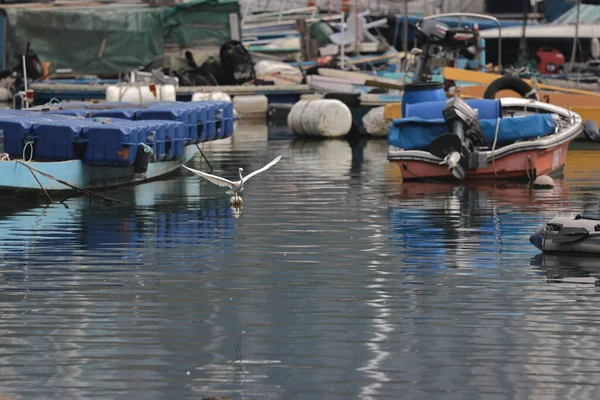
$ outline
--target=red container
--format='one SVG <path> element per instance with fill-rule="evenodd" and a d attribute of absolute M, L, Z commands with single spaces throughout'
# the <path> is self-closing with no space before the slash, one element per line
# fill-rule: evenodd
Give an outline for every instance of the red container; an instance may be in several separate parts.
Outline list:
<path fill-rule="evenodd" d="M 538 71 L 542 74 L 555 74 L 559 73 L 561 67 L 565 62 L 565 58 L 563 54 L 558 50 L 551 48 L 539 48 L 536 53 L 538 59 L 538 63 L 537 67 Z"/>

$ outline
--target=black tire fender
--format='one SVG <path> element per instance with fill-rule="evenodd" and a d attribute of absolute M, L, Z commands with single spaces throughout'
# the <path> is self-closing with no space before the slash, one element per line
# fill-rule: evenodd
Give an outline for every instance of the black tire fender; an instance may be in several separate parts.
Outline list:
<path fill-rule="evenodd" d="M 517 77 L 511 76 L 504 76 L 493 81 L 486 89 L 483 95 L 484 99 L 494 99 L 497 93 L 502 90 L 512 90 L 518 93 L 521 97 L 530 99 L 539 100 L 537 92 L 533 90 L 531 86 L 523 80 Z"/>

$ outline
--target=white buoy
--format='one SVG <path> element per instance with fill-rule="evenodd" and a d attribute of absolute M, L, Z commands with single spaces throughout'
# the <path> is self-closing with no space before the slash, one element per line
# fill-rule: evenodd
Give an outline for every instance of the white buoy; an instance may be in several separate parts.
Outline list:
<path fill-rule="evenodd" d="M 304 110 L 310 101 L 308 100 L 301 100 L 293 105 L 287 117 L 287 122 L 288 126 L 292 132 L 298 135 L 305 135 L 304 131 L 302 130 L 301 117 Z"/>
<path fill-rule="evenodd" d="M 392 121 L 386 120 L 384 116 L 385 107 L 375 107 L 370 110 L 363 116 L 362 120 L 363 126 L 367 134 L 378 137 L 387 137 L 388 135 L 390 126 Z"/>
<path fill-rule="evenodd" d="M 106 102 L 126 102 L 139 104 L 143 104 L 160 101 L 176 101 L 176 93 L 175 86 L 171 85 L 153 85 L 155 89 L 155 94 L 151 89 L 151 85 L 109 85 L 106 90 Z"/>
<path fill-rule="evenodd" d="M 6 102 L 10 100 L 12 96 L 10 90 L 4 87 L 0 87 L 0 102 Z"/>
<path fill-rule="evenodd" d="M 348 106 L 339 100 L 331 99 L 324 99 L 320 100 L 302 100 L 293 106 L 288 117 L 288 126 L 296 135 L 304 135 L 325 137 L 332 138 L 344 136 L 349 132 L 352 126 L 352 115 Z"/>
<path fill-rule="evenodd" d="M 535 179 L 534 184 L 534 188 L 539 189 L 545 189 L 554 187 L 554 182 L 552 178 L 550 176 L 546 175 L 540 175 Z"/>
<path fill-rule="evenodd" d="M 239 114 L 241 119 L 249 119 L 266 118 L 268 109 L 268 98 L 264 95 L 246 95 L 244 96 L 235 96 L 233 99 L 233 105 Z"/>
<path fill-rule="evenodd" d="M 221 101 L 232 102 L 232 98 L 226 93 L 222 92 L 197 92 L 192 94 L 192 101 Z"/>

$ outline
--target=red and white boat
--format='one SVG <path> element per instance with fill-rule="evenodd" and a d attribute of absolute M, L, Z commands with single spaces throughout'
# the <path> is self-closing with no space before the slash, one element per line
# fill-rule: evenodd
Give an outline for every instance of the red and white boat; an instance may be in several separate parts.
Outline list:
<path fill-rule="evenodd" d="M 583 131 L 582 119 L 578 114 L 554 105 L 533 100 L 516 98 L 505 98 L 494 100 L 483 100 L 465 101 L 456 97 L 440 102 L 419 103 L 407 106 L 406 117 L 393 122 L 388 138 L 388 160 L 399 165 L 403 180 L 432 179 L 436 180 L 449 179 L 501 179 L 526 178 L 533 179 L 537 176 L 561 173 L 565 163 L 569 144 Z"/>

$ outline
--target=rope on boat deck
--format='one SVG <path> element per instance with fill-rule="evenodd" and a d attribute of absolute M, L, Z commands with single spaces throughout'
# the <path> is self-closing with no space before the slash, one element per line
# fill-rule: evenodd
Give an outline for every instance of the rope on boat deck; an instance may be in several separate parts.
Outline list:
<path fill-rule="evenodd" d="M 51 202 L 53 201 L 49 194 L 43 186 L 35 174 L 36 172 L 48 179 L 53 180 L 74 190 L 81 193 L 87 195 L 90 199 L 99 198 L 99 199 L 114 203 L 124 203 L 123 201 L 117 200 L 94 192 L 84 189 L 77 187 L 63 180 L 59 179 L 36 168 L 30 165 L 23 161 L 19 160 L 14 160 L 15 162 L 24 166 L 30 170 L 35 179 Z"/>
<path fill-rule="evenodd" d="M 0 161 L 11 161 L 10 157 L 8 153 L 1 153 L 0 156 Z"/>

